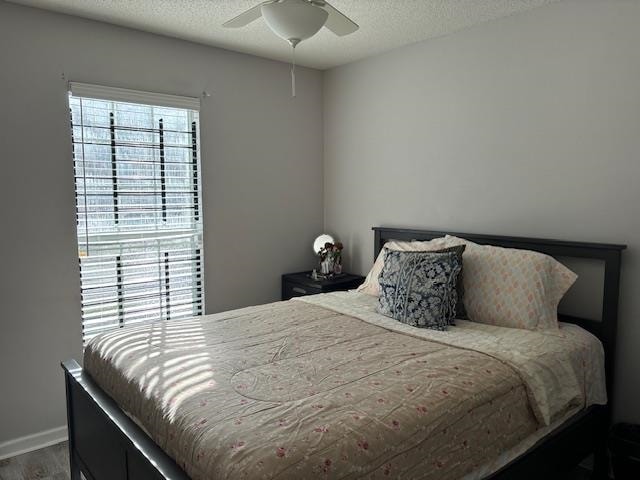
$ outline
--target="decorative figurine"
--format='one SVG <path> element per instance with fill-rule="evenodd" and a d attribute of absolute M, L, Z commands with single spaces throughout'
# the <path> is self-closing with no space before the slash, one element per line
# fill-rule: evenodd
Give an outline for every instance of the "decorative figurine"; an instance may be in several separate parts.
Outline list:
<path fill-rule="evenodd" d="M 343 244 L 340 242 L 326 242 L 317 253 L 320 259 L 320 275 L 324 278 L 329 278 L 334 275 L 338 275 L 342 273 L 342 256 Z"/>

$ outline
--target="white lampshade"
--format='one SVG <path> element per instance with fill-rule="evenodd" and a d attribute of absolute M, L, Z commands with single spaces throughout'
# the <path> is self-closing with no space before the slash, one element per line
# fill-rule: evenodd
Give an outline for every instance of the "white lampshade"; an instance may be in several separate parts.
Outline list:
<path fill-rule="evenodd" d="M 334 239 L 331 235 L 327 234 L 320 234 L 314 241 L 313 245 L 314 253 L 317 255 L 320 250 L 324 247 L 326 243 L 335 243 Z"/>
<path fill-rule="evenodd" d="M 328 12 L 304 0 L 287 0 L 283 2 L 266 4 L 261 6 L 261 12 L 267 24 L 275 34 L 288 41 L 294 45 L 312 36 L 320 30 L 327 20 Z"/>

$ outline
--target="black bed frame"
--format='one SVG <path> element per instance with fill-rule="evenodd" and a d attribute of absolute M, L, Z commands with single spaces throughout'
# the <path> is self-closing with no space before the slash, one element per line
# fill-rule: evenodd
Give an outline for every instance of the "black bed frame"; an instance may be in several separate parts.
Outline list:
<path fill-rule="evenodd" d="M 80 480 L 81 472 L 89 480 L 163 480 L 188 480 L 186 473 L 138 426 L 122 410 L 91 378 L 75 360 L 62 362 L 66 388 L 71 480 Z M 621 251 L 625 249 L 625 245 L 574 242 L 540 239 L 392 228 L 374 227 L 376 257 L 387 240 L 428 240 L 443 236 L 447 233 L 479 243 L 538 251 L 553 256 L 596 259 L 604 262 L 604 283 L 601 321 L 561 315 L 559 320 L 576 324 L 596 335 L 604 344 L 606 367 L 607 390 L 611 404 L 616 340 Z M 606 447 L 606 435 L 610 420 L 609 406 L 592 406 L 580 412 L 541 440 L 535 446 L 489 477 L 494 480 L 536 480 L 561 479 L 583 459 L 591 453 L 595 453 L 594 478 L 601 479 L 607 478 L 608 466 Z"/>

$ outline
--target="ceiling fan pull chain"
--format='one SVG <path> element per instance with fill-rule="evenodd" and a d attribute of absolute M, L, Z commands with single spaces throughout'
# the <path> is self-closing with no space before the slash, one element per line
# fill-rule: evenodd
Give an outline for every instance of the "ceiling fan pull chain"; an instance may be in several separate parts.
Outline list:
<path fill-rule="evenodd" d="M 295 69 L 296 65 L 295 56 L 295 45 L 292 45 L 292 58 L 291 75 L 291 79 L 292 97 L 296 97 L 296 84 Z"/>

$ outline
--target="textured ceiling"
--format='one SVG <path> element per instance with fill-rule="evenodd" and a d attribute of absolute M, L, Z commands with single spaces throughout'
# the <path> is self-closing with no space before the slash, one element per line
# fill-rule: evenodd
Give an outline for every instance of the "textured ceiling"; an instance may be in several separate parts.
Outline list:
<path fill-rule="evenodd" d="M 454 32 L 467 27 L 558 1 L 554 0 L 330 0 L 331 4 L 353 19 L 361 28 L 347 37 L 338 37 L 324 28 L 315 36 L 301 43 L 296 50 L 297 62 L 302 65 L 324 69 L 347 63 L 404 45 Z M 262 18 L 241 29 L 226 29 L 221 26 L 223 22 L 259 3 L 259 0 L 9 0 L 17 3 L 56 11 L 188 40 L 278 60 L 290 61 L 290 49 L 287 43 L 271 33 Z"/>

